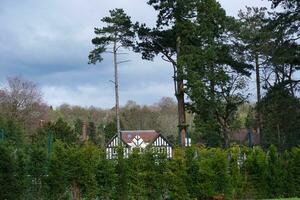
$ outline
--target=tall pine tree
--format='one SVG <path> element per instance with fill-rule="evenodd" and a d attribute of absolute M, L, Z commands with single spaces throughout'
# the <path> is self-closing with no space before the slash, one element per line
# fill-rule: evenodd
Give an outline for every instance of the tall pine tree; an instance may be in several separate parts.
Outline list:
<path fill-rule="evenodd" d="M 94 64 L 103 60 L 102 55 L 103 53 L 108 52 L 107 49 L 112 46 L 112 51 L 110 51 L 113 55 L 114 73 L 115 81 L 114 79 L 115 89 L 115 93 L 116 103 L 115 108 L 116 112 L 117 130 L 118 134 L 120 134 L 120 125 L 119 102 L 119 91 L 118 64 L 120 64 L 117 57 L 119 48 L 128 48 L 132 46 L 134 37 L 133 25 L 129 16 L 126 15 L 123 9 L 115 9 L 110 11 L 110 17 L 104 17 L 102 20 L 107 26 L 100 28 L 95 28 L 95 34 L 98 36 L 91 41 L 95 45 L 95 49 L 91 51 L 89 57 L 90 63 Z"/>

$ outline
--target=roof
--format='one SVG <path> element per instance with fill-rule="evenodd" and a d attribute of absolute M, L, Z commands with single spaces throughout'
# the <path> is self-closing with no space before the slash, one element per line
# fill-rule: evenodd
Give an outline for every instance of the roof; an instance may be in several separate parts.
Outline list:
<path fill-rule="evenodd" d="M 134 131 L 121 131 L 122 139 L 125 143 L 131 143 L 133 139 L 137 136 L 141 137 L 144 142 L 146 143 L 150 143 L 154 141 L 160 134 L 158 133 L 154 130 L 136 130 Z"/>
<path fill-rule="evenodd" d="M 235 141 L 240 143 L 242 144 L 246 142 L 248 142 L 248 134 L 249 130 L 245 129 L 241 129 L 237 131 L 232 133 L 231 137 L 231 141 Z M 256 145 L 260 143 L 260 141 L 259 134 L 254 131 L 252 131 L 252 141 L 253 145 Z"/>
<path fill-rule="evenodd" d="M 128 130 L 126 131 L 121 131 L 121 140 L 125 146 L 130 147 L 132 147 L 132 145 L 136 145 L 140 146 L 144 148 L 147 146 L 152 145 L 155 140 L 160 137 L 168 143 L 168 145 L 172 146 L 172 145 L 161 133 L 157 132 L 154 130 Z M 109 141 L 106 145 L 107 146 L 118 137 L 118 134 L 115 134 Z"/>

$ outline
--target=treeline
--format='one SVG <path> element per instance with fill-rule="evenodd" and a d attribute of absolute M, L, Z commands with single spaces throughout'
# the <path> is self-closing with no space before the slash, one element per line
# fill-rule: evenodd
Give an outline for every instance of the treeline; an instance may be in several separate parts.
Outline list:
<path fill-rule="evenodd" d="M 90 62 L 94 63 L 102 60 L 101 56 L 110 43 L 116 40 L 117 44 L 142 55 L 143 59 L 153 60 L 156 56 L 161 56 L 172 64 L 174 71 L 174 80 L 176 103 L 172 99 L 164 98 L 155 106 L 142 106 L 130 101 L 121 110 L 121 128 L 130 130 L 143 129 L 154 129 L 168 136 L 173 143 L 178 143 L 177 134 L 185 131 L 191 136 L 193 144 L 200 144 L 210 147 L 230 147 L 233 133 L 242 128 L 246 128 L 260 136 L 260 143 L 264 149 L 273 144 L 281 151 L 297 146 L 300 142 L 300 127 L 299 74 L 300 65 L 299 44 L 299 3 L 295 0 L 272 0 L 272 8 L 247 8 L 239 13 L 238 18 L 230 17 L 216 0 L 178 0 L 174 1 L 158 0 L 149 0 L 148 4 L 157 11 L 157 25 L 152 28 L 141 22 L 133 23 L 128 15 L 121 9 L 116 9 L 103 19 L 103 27 L 95 29 L 97 37 L 93 40 L 96 48 L 90 53 Z M 68 122 L 72 129 L 80 130 L 79 124 L 88 123 L 92 131 L 105 143 L 116 131 L 114 108 L 108 110 L 97 108 L 85 108 L 65 105 L 52 109 L 42 101 L 42 95 L 34 84 L 18 78 L 8 78 L 8 86 L 0 89 L 0 111 L 2 116 L 22 124 L 27 139 L 36 133 L 36 129 L 40 126 L 40 120 L 54 123 L 60 119 Z M 256 99 L 254 104 L 249 103 L 249 86 L 255 73 Z M 106 37 L 105 34 L 111 35 L 118 30 L 118 38 Z M 178 115 L 177 105 L 181 111 Z"/>
<path fill-rule="evenodd" d="M 76 137 L 82 134 L 83 123 L 85 124 L 89 135 L 93 138 L 97 138 L 97 144 L 104 146 L 105 143 L 117 132 L 114 108 L 108 109 L 104 109 L 90 106 L 89 108 L 64 104 L 55 108 L 43 102 L 42 96 L 38 87 L 33 83 L 20 77 L 9 77 L 7 80 L 7 86 L 0 89 L 0 110 L 1 116 L 12 122 L 16 122 L 23 131 L 23 135 L 26 140 L 30 140 L 30 138 L 37 134 L 37 130 L 44 125 L 49 124 L 56 125 L 58 130 L 62 130 L 62 134 L 65 132 L 75 132 Z M 152 105 L 139 105 L 135 102 L 130 100 L 120 109 L 121 113 L 121 126 L 122 130 L 146 130 L 150 129 L 162 132 L 172 143 L 176 143 L 176 139 L 178 135 L 177 122 L 177 106 L 173 99 L 168 97 L 164 97 L 156 103 Z M 0 129 L 4 128 L 0 126 Z"/>
<path fill-rule="evenodd" d="M 122 130 L 155 130 L 164 134 L 172 143 L 176 143 L 176 138 L 178 137 L 177 118 L 177 106 L 173 99 L 168 97 L 164 97 L 158 102 L 151 106 L 144 105 L 142 106 L 131 100 L 126 103 L 125 105 L 120 108 L 120 124 Z M 88 129 L 94 129 L 98 137 L 101 138 L 104 143 L 111 139 L 113 135 L 117 132 L 115 111 L 114 108 L 110 109 L 104 109 L 92 107 L 88 108 L 84 108 L 79 106 L 72 106 L 65 104 L 58 107 L 50 112 L 51 120 L 55 122 L 60 118 L 67 122 L 72 126 L 78 129 L 81 129 L 83 123 L 87 124 Z"/>
<path fill-rule="evenodd" d="M 0 141 L 0 182 L 1 188 L 0 199 L 14 200 L 23 199 L 71 199 L 75 200 L 84 199 L 165 199 L 172 199 L 176 200 L 224 198 L 229 199 L 249 199 L 291 197 L 299 196 L 300 181 L 300 148 L 294 148 L 290 151 L 279 153 L 273 145 L 266 152 L 259 147 L 253 149 L 235 146 L 226 150 L 218 148 L 199 148 L 175 149 L 173 159 L 169 160 L 163 155 L 155 154 L 149 151 L 143 154 L 134 151 L 127 160 L 120 156 L 115 160 L 107 160 L 104 151 L 91 143 L 75 144 L 68 144 L 56 139 L 51 150 L 45 143 L 37 143 L 17 147 L 11 142 Z M 122 155 L 121 148 L 119 154 Z"/>

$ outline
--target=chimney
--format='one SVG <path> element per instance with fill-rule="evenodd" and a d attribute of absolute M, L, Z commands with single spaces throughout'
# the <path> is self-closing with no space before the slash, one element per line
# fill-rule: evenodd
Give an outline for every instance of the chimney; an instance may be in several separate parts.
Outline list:
<path fill-rule="evenodd" d="M 45 125 L 45 120 L 40 120 L 39 125 L 40 129 L 41 128 Z"/>
<path fill-rule="evenodd" d="M 87 125 L 87 123 L 85 122 L 83 122 L 82 131 L 82 140 L 83 142 L 88 140 Z"/>

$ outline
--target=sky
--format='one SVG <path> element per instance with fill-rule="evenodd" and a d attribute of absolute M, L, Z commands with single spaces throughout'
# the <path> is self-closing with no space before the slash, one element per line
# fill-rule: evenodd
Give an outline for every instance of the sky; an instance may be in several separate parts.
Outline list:
<path fill-rule="evenodd" d="M 112 54 L 104 55 L 104 61 L 95 65 L 88 65 L 88 54 L 94 48 L 90 41 L 94 37 L 93 28 L 102 26 L 100 19 L 109 14 L 109 10 L 116 8 L 123 8 L 133 21 L 139 21 L 151 26 L 155 24 L 156 14 L 152 8 L 146 4 L 146 0 L 45 0 L 0 0 L 0 88 L 5 86 L 7 77 L 20 76 L 36 83 L 42 92 L 45 103 L 55 107 L 64 103 L 87 107 L 91 106 L 105 108 L 110 108 L 114 106 L 114 85 L 110 82 L 113 78 Z M 161 98 L 166 96 L 173 97 L 174 93 L 172 77 L 172 68 L 169 63 L 164 62 L 157 58 L 154 62 L 142 60 L 139 54 L 130 53 L 121 56 L 121 60 L 130 60 L 130 62 L 124 63 L 119 66 L 120 86 L 120 104 L 124 105 L 129 99 L 144 105 L 150 105 L 156 102 Z M 264 6 L 269 7 L 269 2 L 265 0 L 220 0 L 219 2 L 229 15 L 236 16 L 239 10 L 249 6 Z"/>

